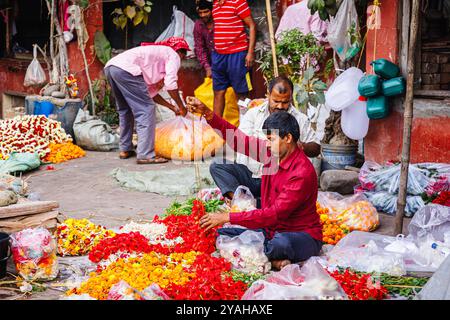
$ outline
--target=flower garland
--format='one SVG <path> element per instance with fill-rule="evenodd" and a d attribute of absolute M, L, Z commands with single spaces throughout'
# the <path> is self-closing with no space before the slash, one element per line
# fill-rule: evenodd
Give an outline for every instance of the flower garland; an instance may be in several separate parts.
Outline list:
<path fill-rule="evenodd" d="M 11 153 L 15 152 L 20 153 L 33 153 L 37 152 L 42 159 L 50 152 L 49 143 L 56 143 L 60 144 L 72 141 L 71 135 L 67 135 L 60 122 L 50 119 L 42 115 L 25 115 L 23 116 L 18 116 L 12 119 L 0 120 L 0 152 L 3 160 L 7 159 Z"/>
<path fill-rule="evenodd" d="M 432 202 L 432 203 L 450 207 L 450 191 L 442 191 Z"/>
<path fill-rule="evenodd" d="M 375 284 L 370 274 L 361 274 L 359 275 L 352 271 L 346 269 L 345 271 L 341 271 L 337 270 L 329 274 L 341 285 L 341 286 L 345 292 L 348 296 L 350 300 L 379 300 L 384 299 L 388 296 L 388 291 L 378 280 Z"/>
<path fill-rule="evenodd" d="M 55 234 L 57 241 L 57 251 L 60 256 L 73 256 L 84 255 L 90 252 L 92 248 L 96 245 L 103 239 L 115 236 L 114 232 L 102 226 L 96 225 L 87 219 L 83 219 L 79 220 L 70 218 L 64 221 L 62 224 L 58 225 Z"/>
<path fill-rule="evenodd" d="M 84 150 L 71 142 L 67 142 L 62 144 L 54 143 L 50 143 L 49 146 L 50 152 L 45 156 L 44 160 L 45 162 L 58 163 L 64 162 L 72 159 L 84 157 L 86 153 Z"/>

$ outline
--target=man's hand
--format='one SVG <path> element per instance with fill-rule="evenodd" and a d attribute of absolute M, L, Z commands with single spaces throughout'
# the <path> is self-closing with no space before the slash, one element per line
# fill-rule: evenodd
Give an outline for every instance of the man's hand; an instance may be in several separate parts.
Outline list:
<path fill-rule="evenodd" d="M 229 222 L 229 213 L 211 213 L 204 215 L 200 220 L 200 227 L 205 228 L 206 228 L 205 231 L 207 231 L 217 226 L 220 226 L 228 222 Z"/>
<path fill-rule="evenodd" d="M 195 97 L 188 96 L 186 99 L 188 109 L 190 112 L 199 114 L 205 117 L 206 120 L 211 120 L 213 116 L 213 111 L 211 110 L 198 99 Z"/>
<path fill-rule="evenodd" d="M 187 113 L 187 109 L 185 108 L 181 108 L 183 109 L 177 109 L 176 114 L 177 116 L 181 116 L 185 117 Z"/>
<path fill-rule="evenodd" d="M 254 60 L 254 53 L 250 51 L 249 51 L 246 56 L 245 61 L 245 65 L 247 68 L 251 68 L 253 66 L 255 58 Z"/>
<path fill-rule="evenodd" d="M 212 76 L 212 72 L 211 68 L 207 68 L 205 69 L 206 73 L 206 77 L 211 78 Z"/>

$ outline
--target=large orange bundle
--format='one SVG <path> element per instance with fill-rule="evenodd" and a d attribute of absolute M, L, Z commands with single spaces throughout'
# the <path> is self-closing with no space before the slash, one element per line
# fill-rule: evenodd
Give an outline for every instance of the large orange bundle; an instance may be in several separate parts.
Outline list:
<path fill-rule="evenodd" d="M 173 119 L 170 119 L 160 123 L 156 127 L 155 148 L 156 154 L 168 159 L 183 160 L 199 160 L 213 156 L 219 150 L 223 147 L 224 140 L 209 126 L 205 120 L 193 115 L 189 114 L 185 117 L 179 116 Z"/>

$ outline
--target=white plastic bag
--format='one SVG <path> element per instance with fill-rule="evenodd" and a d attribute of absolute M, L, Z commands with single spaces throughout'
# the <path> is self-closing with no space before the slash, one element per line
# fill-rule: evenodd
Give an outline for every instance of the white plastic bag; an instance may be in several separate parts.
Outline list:
<path fill-rule="evenodd" d="M 351 67 L 346 70 L 336 78 L 325 94 L 325 105 L 335 111 L 340 111 L 348 107 L 357 101 L 359 97 L 358 86 L 359 80 L 364 76 L 363 71 L 355 67 Z"/>
<path fill-rule="evenodd" d="M 330 299 L 347 300 L 347 296 L 337 281 L 328 274 L 316 259 L 310 258 L 300 270 L 300 265 L 294 264 L 286 266 L 279 272 L 273 272 L 264 280 L 259 280 L 253 283 L 251 287 L 243 294 L 242 300 L 326 300 Z"/>
<path fill-rule="evenodd" d="M 232 264 L 233 269 L 246 273 L 254 274 L 257 273 L 264 274 L 270 271 L 271 264 L 264 252 L 264 244 L 265 238 L 263 232 L 257 232 L 250 230 L 248 230 L 235 237 L 231 237 L 223 235 L 217 236 L 216 247 L 218 249 L 221 256 Z"/>
<path fill-rule="evenodd" d="M 408 226 L 409 235 L 415 239 L 426 237 L 430 233 L 436 241 L 445 241 L 445 235 L 450 232 L 450 207 L 440 205 L 436 204 L 429 204 L 419 209 L 416 213 L 410 222 Z"/>
<path fill-rule="evenodd" d="M 187 56 L 190 57 L 195 55 L 194 51 L 194 46 L 195 46 L 193 33 L 194 27 L 194 23 L 183 11 L 177 10 L 177 6 L 173 6 L 173 11 L 172 20 L 168 27 L 167 27 L 155 41 L 155 42 L 159 42 L 172 37 L 181 37 L 185 39 L 188 44 L 190 49 L 188 52 Z"/>
<path fill-rule="evenodd" d="M 331 19 L 331 21 L 328 27 L 328 31 L 327 40 L 343 62 L 351 59 L 359 52 L 361 45 L 359 37 L 359 33 L 358 14 L 353 0 L 343 0 L 339 7 L 338 11 L 335 17 Z"/>
<path fill-rule="evenodd" d="M 85 111 L 80 109 L 75 120 L 73 127 L 75 138 L 78 146 L 88 150 L 99 151 L 111 151 L 119 148 L 119 142 L 120 138 L 118 134 L 112 130 L 112 129 L 108 124 L 101 120 L 89 115 L 89 111 Z"/>
<path fill-rule="evenodd" d="M 342 110 L 341 123 L 341 128 L 345 135 L 351 139 L 356 140 L 360 140 L 364 138 L 367 134 L 369 126 L 370 119 L 367 115 L 366 107 L 367 103 L 366 101 L 361 101 L 357 100 L 357 101 L 348 107 Z"/>
<path fill-rule="evenodd" d="M 46 75 L 37 58 L 37 49 L 36 45 L 33 45 L 33 59 L 27 69 L 24 80 L 24 86 L 28 87 L 29 86 L 39 86 L 45 83 L 46 81 Z"/>
<path fill-rule="evenodd" d="M 250 211 L 256 209 L 256 200 L 247 186 L 239 186 L 236 190 L 233 197 L 231 204 L 231 212 L 239 212 Z"/>

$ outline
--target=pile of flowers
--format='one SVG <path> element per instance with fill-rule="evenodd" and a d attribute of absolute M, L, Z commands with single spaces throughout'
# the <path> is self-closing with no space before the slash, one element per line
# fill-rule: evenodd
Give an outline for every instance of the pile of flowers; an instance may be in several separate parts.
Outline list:
<path fill-rule="evenodd" d="M 341 285 L 350 300 L 378 300 L 385 299 L 388 294 L 388 290 L 378 281 L 375 282 L 370 274 L 358 274 L 345 268 L 344 272 L 341 270 L 337 270 L 329 274 Z"/>
<path fill-rule="evenodd" d="M 148 239 L 150 244 L 160 244 L 168 246 L 173 246 L 174 244 L 183 242 L 183 239 L 180 237 L 170 240 L 166 238 L 167 228 L 166 224 L 160 223 L 136 223 L 132 221 L 126 225 L 120 228 L 120 233 L 138 232 L 139 233 Z"/>
<path fill-rule="evenodd" d="M 335 245 L 338 242 L 350 231 L 348 227 L 344 224 L 340 224 L 337 220 L 332 219 L 329 214 L 329 208 L 323 207 L 317 202 L 316 204 L 317 212 L 320 216 L 320 220 L 322 224 L 323 228 L 323 243 Z"/>
<path fill-rule="evenodd" d="M 55 143 L 59 144 L 73 141 L 61 126 L 60 122 L 48 118 L 42 115 L 25 115 L 23 116 L 18 116 L 12 119 L 0 120 L 0 153 L 2 156 L 2 160 L 6 160 L 12 152 L 23 153 L 38 153 L 41 159 L 50 153 L 49 143 Z"/>
<path fill-rule="evenodd" d="M 433 203 L 445 206 L 449 206 L 450 208 L 450 191 L 443 191 L 431 202 Z"/>
<path fill-rule="evenodd" d="M 87 294 L 96 299 L 108 299 L 108 295 L 113 287 L 123 279 L 130 287 L 140 291 L 154 284 L 159 286 L 170 299 L 203 299 L 207 300 L 216 299 L 240 299 L 248 287 L 245 282 L 233 279 L 231 271 L 231 264 L 223 258 L 214 257 L 210 254 L 215 251 L 216 229 L 206 232 L 200 227 L 198 221 L 205 213 L 205 208 L 202 202 L 195 200 L 192 207 L 192 214 L 184 216 L 170 215 L 163 219 L 156 216 L 149 226 L 126 225 L 120 231 L 141 228 L 146 235 L 133 231 L 126 233 L 119 233 L 113 237 L 102 240 L 90 251 L 89 258 L 92 262 L 98 263 L 96 272 L 92 273 L 87 281 L 83 282 L 80 286 L 67 292 L 69 295 L 74 294 L 78 295 Z M 161 242 L 155 241 L 152 244 L 151 239 L 165 239 Z M 181 237 L 182 241 L 170 241 Z M 165 228 L 156 225 L 161 223 Z"/>
<path fill-rule="evenodd" d="M 88 254 L 94 246 L 95 246 L 103 239 L 115 236 L 114 232 L 102 226 L 96 225 L 87 219 L 83 219 L 79 220 L 70 218 L 66 220 L 61 224 L 57 226 L 55 234 L 57 241 L 57 251 L 60 256 L 75 256 Z"/>
<path fill-rule="evenodd" d="M 45 156 L 44 160 L 45 162 L 58 163 L 64 162 L 73 159 L 84 157 L 86 153 L 84 150 L 71 142 L 67 142 L 62 144 L 56 143 L 50 143 L 49 146 L 50 152 Z"/>

